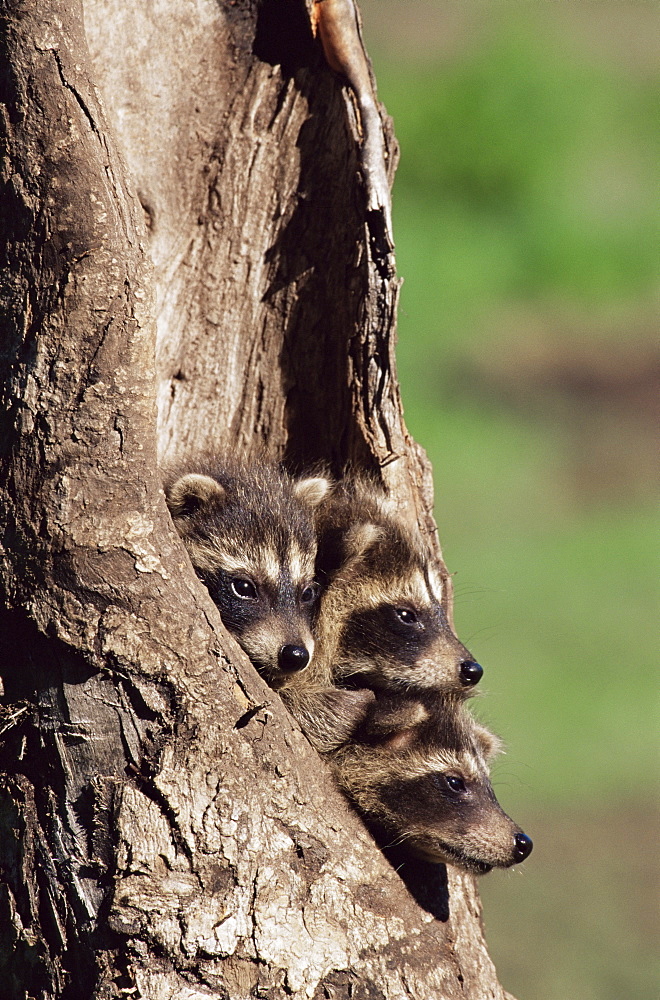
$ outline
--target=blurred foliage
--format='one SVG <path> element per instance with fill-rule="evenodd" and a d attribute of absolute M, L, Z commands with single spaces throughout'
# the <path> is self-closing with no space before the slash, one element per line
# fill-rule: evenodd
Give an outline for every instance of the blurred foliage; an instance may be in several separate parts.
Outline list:
<path fill-rule="evenodd" d="M 459 336 L 502 301 L 531 299 L 604 312 L 613 308 L 651 306 L 658 289 L 658 228 L 660 209 L 653 172 L 658 160 L 657 123 L 658 89 L 655 81 L 580 62 L 566 52 L 543 44 L 542 33 L 517 23 L 458 62 L 414 71 L 414 67 L 388 64 L 378 67 L 379 91 L 394 119 L 402 153 L 395 186 L 396 232 L 400 264 L 436 292 L 417 305 L 405 300 L 402 332 L 407 330 L 406 311 L 414 322 L 416 343 L 420 337 L 436 348 Z"/>
<path fill-rule="evenodd" d="M 434 462 L 439 523 L 450 568 L 457 567 L 457 620 L 468 640 L 474 629 L 495 627 L 496 635 L 474 635 L 473 645 L 487 665 L 485 714 L 498 717 L 520 756 L 539 770 L 521 798 L 593 799 L 621 783 L 647 798 L 653 763 L 642 718 L 650 706 L 639 706 L 639 686 L 628 682 L 629 671 L 651 677 L 655 630 L 652 616 L 655 572 L 651 484 L 646 482 L 641 501 L 600 491 L 595 499 L 572 465 L 567 420 L 529 405 L 513 406 L 473 362 L 506 351 L 514 384 L 531 313 L 543 317 L 558 356 L 576 335 L 591 339 L 599 352 L 611 338 L 650 338 L 650 318 L 657 287 L 657 207 L 651 178 L 655 130 L 654 82 L 588 63 L 543 44 L 541 34 L 517 20 L 514 29 L 508 21 L 499 35 L 455 61 L 428 68 L 378 63 L 379 92 L 394 119 L 402 153 L 393 197 L 399 268 L 404 277 L 398 355 L 407 422 Z M 462 584 L 484 589 L 464 612 Z M 552 759 L 536 739 L 541 731 L 552 741 Z M 617 714 L 617 727 L 602 715 L 608 703 Z M 611 753 L 617 742 L 625 743 L 625 753 Z M 556 317 L 571 316 L 566 330 Z"/>
<path fill-rule="evenodd" d="M 562 21 L 561 4 L 552 33 L 534 17 L 542 6 L 532 1 L 490 9 L 491 29 L 437 61 L 413 61 L 396 57 L 396 20 L 404 5 L 385 4 L 394 37 L 389 53 L 372 49 L 380 96 L 393 118 L 402 153 L 393 195 L 398 267 L 405 280 L 399 322 L 398 360 L 407 424 L 434 462 L 437 516 L 447 564 L 455 573 L 457 630 L 486 669 L 476 712 L 507 740 L 510 751 L 493 772 L 499 799 L 536 840 L 535 852 L 519 873 L 496 874 L 483 882 L 488 937 L 504 983 L 524 1000 L 611 1000 L 653 998 L 653 888 L 658 821 L 652 803 L 657 787 L 657 519 L 654 513 L 652 387 L 657 347 L 658 242 L 657 149 L 658 73 L 640 72 L 634 63 L 598 61 Z M 367 42 L 374 4 L 363 4 Z"/>

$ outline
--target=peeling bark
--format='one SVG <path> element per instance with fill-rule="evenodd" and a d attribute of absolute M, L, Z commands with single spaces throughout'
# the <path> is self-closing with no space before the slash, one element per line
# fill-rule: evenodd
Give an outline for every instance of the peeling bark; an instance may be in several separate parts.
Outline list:
<path fill-rule="evenodd" d="M 0 717 L 0 970 L 7 1000 L 143 997 L 153 1000 L 272 998 L 504 998 L 483 942 L 478 895 L 472 877 L 436 866 L 437 891 L 425 898 L 411 865 L 406 872 L 411 893 L 343 801 L 301 733 L 225 631 L 172 526 L 159 484 L 158 462 L 221 448 L 271 453 L 296 468 L 321 461 L 337 473 L 349 463 L 378 472 L 409 514 L 434 533 L 430 469 L 403 425 L 393 351 L 398 282 L 384 274 L 373 251 L 359 171 L 359 124 L 349 90 L 325 62 L 304 5 L 293 0 L 85 3 L 60 0 L 5 0 L 2 9 L 2 210 L 0 479 L 1 571 L 0 663 L 5 692 Z M 384 118 L 390 169 L 397 155 L 390 123 Z"/>

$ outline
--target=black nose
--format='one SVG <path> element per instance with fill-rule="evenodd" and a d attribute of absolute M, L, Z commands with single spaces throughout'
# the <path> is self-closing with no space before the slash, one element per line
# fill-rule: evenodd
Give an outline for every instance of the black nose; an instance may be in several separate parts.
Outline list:
<path fill-rule="evenodd" d="M 472 686 L 477 684 L 483 675 L 483 667 L 477 662 L 470 660 L 465 660 L 460 665 L 459 673 L 461 683 L 465 686 Z"/>
<path fill-rule="evenodd" d="M 514 852 L 515 863 L 521 862 L 527 858 L 533 849 L 533 843 L 530 837 L 529 837 L 523 833 L 517 833 L 514 838 L 515 845 Z"/>
<path fill-rule="evenodd" d="M 310 659 L 310 655 L 308 651 L 305 647 L 292 645 L 284 645 L 279 652 L 278 662 L 281 669 L 288 672 L 294 672 L 299 671 L 306 667 Z"/>

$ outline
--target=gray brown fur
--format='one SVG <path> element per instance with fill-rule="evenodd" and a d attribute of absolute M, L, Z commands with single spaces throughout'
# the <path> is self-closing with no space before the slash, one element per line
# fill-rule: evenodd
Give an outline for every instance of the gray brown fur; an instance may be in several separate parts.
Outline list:
<path fill-rule="evenodd" d="M 428 861 L 450 863 L 482 875 L 493 867 L 506 867 L 524 860 L 531 850 L 531 842 L 499 806 L 490 783 L 488 763 L 499 748 L 499 740 L 475 721 L 459 698 L 428 693 L 418 698 L 380 698 L 372 703 L 352 739 L 330 756 L 339 784 L 384 846 L 400 844 L 410 853 Z M 447 781 L 463 784 L 463 791 L 451 788 Z"/>
<path fill-rule="evenodd" d="M 224 623 L 268 681 L 275 687 L 285 674 L 279 659 L 282 648 L 306 650 L 310 660 L 315 649 L 311 628 L 316 609 L 315 559 L 317 547 L 313 511 L 330 487 L 322 477 L 295 480 L 270 461 L 242 463 L 225 459 L 167 472 L 164 485 L 170 512 L 196 571 L 219 608 Z M 256 596 L 238 596 L 236 588 L 249 591 L 251 584 Z"/>

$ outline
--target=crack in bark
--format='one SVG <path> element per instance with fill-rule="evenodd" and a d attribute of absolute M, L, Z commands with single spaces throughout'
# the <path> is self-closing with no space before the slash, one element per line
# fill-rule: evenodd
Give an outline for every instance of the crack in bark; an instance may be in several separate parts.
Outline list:
<path fill-rule="evenodd" d="M 142 793 L 156 805 L 169 827 L 173 842 L 179 853 L 183 854 L 191 865 L 191 872 L 196 873 L 193 866 L 194 858 L 193 851 L 186 841 L 173 808 L 167 797 L 156 785 L 151 775 L 146 775 L 129 765 L 127 769 L 132 777 L 135 785 Z"/>
<path fill-rule="evenodd" d="M 73 84 L 68 81 L 65 74 L 63 64 L 57 49 L 53 48 L 51 51 L 56 64 L 61 81 L 63 85 L 73 96 L 86 118 L 92 130 L 99 140 L 102 141 L 102 134 L 99 130 L 92 114 L 82 96 Z"/>

